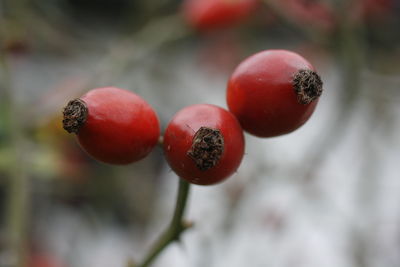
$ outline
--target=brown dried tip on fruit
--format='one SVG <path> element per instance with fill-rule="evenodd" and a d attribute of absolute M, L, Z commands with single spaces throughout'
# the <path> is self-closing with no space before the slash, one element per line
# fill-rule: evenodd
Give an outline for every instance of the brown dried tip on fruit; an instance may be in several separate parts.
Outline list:
<path fill-rule="evenodd" d="M 78 133 L 79 130 L 86 121 L 88 113 L 88 109 L 86 104 L 83 100 L 79 99 L 75 99 L 70 101 L 64 109 L 63 112 L 63 128 L 69 133 Z"/>
<path fill-rule="evenodd" d="M 215 166 L 218 162 L 221 157 L 224 150 L 224 140 L 222 135 L 219 130 L 206 127 L 201 127 L 195 134 L 190 150 L 187 153 L 188 156 L 193 159 L 196 165 L 201 171 L 205 171 Z"/>
<path fill-rule="evenodd" d="M 294 89 L 297 95 L 297 99 L 299 103 L 305 105 L 310 103 L 318 98 L 322 94 L 323 88 L 322 89 L 323 84 L 321 79 L 319 75 L 314 71 L 307 69 L 303 69 L 296 72 L 293 78 L 293 83 Z"/>

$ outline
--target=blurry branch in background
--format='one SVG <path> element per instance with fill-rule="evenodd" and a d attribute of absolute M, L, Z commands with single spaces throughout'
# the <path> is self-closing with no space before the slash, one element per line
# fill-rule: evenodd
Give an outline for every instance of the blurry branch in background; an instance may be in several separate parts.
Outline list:
<path fill-rule="evenodd" d="M 140 264 L 130 263 L 129 262 L 128 267 L 148 267 L 167 246 L 171 243 L 176 241 L 180 241 L 180 237 L 183 232 L 187 229 L 191 227 L 191 223 L 188 223 L 183 220 L 184 213 L 188 198 L 190 188 L 190 184 L 186 180 L 179 178 L 179 183 L 178 194 L 174 214 L 171 222 L 169 226 L 163 234 L 158 239 Z"/>
<path fill-rule="evenodd" d="M 21 126 L 20 111 L 16 106 L 13 96 L 9 69 L 6 56 L 3 49 L 0 49 L 0 70 L 1 76 L 0 85 L 3 95 L 1 106 L 2 110 L 0 115 L 3 116 L 4 129 L 3 129 L 6 141 L 0 147 L 2 149 L 6 146 L 10 146 L 10 153 L 8 156 L 10 159 L 10 164 L 6 171 L 7 200 L 6 201 L 7 205 L 6 209 L 7 213 L 6 219 L 7 231 L 5 237 L 5 241 L 7 249 L 11 256 L 12 266 L 22 267 L 26 266 L 28 225 L 29 211 L 28 207 L 29 199 L 29 183 L 27 174 L 25 168 L 25 156 L 24 146 L 25 142 Z"/>
<path fill-rule="evenodd" d="M 33 1 L 25 0 L 3 0 L 3 5 L 2 3 L 3 15 L 1 21 L 6 29 L 2 34 L 3 45 L 12 47 L 16 45 L 29 46 L 28 41 L 33 40 L 38 43 L 39 47 L 45 46 L 46 47 L 55 47 L 60 50 L 67 51 L 72 41 L 68 34 L 65 34 L 65 28 L 61 30 L 62 26 L 58 23 L 47 21 L 45 17 L 33 6 Z"/>
<path fill-rule="evenodd" d="M 297 20 L 290 14 L 284 8 L 280 2 L 280 0 L 262 0 L 263 4 L 267 7 L 279 18 L 282 23 L 295 30 L 304 34 L 306 38 L 307 38 L 311 41 L 316 43 L 320 45 L 325 45 L 325 46 L 329 44 L 329 34 L 330 33 L 316 27 L 311 27 L 316 25 L 304 24 L 299 24 Z"/>
<path fill-rule="evenodd" d="M 165 45 L 188 36 L 190 32 L 182 21 L 181 17 L 177 14 L 173 14 L 151 20 L 141 29 L 130 36 L 125 37 L 120 40 L 115 41 L 115 44 L 107 55 L 97 63 L 88 87 L 91 88 L 91 85 L 107 82 L 118 79 L 120 75 L 124 74 L 127 68 L 133 65 L 137 64 L 151 54 L 156 52 Z"/>

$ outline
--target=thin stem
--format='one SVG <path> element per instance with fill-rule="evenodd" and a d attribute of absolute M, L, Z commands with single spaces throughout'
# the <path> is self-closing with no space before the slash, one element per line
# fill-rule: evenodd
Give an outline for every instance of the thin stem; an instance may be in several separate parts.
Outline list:
<path fill-rule="evenodd" d="M 173 242 L 178 241 L 181 235 L 186 229 L 190 227 L 190 224 L 184 222 L 183 217 L 189 193 L 190 185 L 188 182 L 182 179 L 179 179 L 179 183 L 178 194 L 174 214 L 171 222 L 169 226 L 166 230 L 155 243 L 152 248 L 144 259 L 141 264 L 138 265 L 130 264 L 130 267 L 146 267 L 150 265 L 157 257 L 169 244 Z"/>

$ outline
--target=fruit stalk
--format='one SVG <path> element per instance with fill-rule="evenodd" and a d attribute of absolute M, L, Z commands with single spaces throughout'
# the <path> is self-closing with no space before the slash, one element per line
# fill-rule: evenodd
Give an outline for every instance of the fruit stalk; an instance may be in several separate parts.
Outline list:
<path fill-rule="evenodd" d="M 191 226 L 191 225 L 183 220 L 184 213 L 190 189 L 190 184 L 186 180 L 179 178 L 179 185 L 178 192 L 174 214 L 171 222 L 169 226 L 163 234 L 159 238 L 155 243 L 152 248 L 144 259 L 141 264 L 137 265 L 130 264 L 129 267 L 145 267 L 149 266 L 166 247 L 171 243 L 179 240 L 182 233 Z"/>

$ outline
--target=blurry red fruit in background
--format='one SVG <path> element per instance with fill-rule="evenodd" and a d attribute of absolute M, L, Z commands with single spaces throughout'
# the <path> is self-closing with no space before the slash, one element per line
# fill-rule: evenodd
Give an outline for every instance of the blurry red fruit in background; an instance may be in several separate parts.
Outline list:
<path fill-rule="evenodd" d="M 373 19 L 381 19 L 385 17 L 392 10 L 394 2 L 393 0 L 359 0 L 360 4 L 361 4 L 362 12 L 364 18 Z"/>
<path fill-rule="evenodd" d="M 240 61 L 242 57 L 240 52 L 243 50 L 242 45 L 239 38 L 235 35 L 230 32 L 225 32 L 223 33 L 219 33 L 214 35 L 201 45 L 199 51 L 199 62 L 200 66 L 208 71 L 207 75 L 221 75 L 222 72 L 227 74 L 231 73 L 236 66 Z"/>
<path fill-rule="evenodd" d="M 5 52 L 10 54 L 13 55 L 20 56 L 18 55 L 23 55 L 28 53 L 30 49 L 30 47 L 27 41 L 22 39 L 10 39 L 3 41 L 2 48 Z"/>
<path fill-rule="evenodd" d="M 231 26 L 249 17 L 255 10 L 258 4 L 259 0 L 185 0 L 183 6 L 183 14 L 188 23 L 197 30 L 204 31 Z"/>
<path fill-rule="evenodd" d="M 40 253 L 34 253 L 28 258 L 27 267 L 64 267 L 64 265 L 62 263 L 52 256 L 48 254 Z"/>

